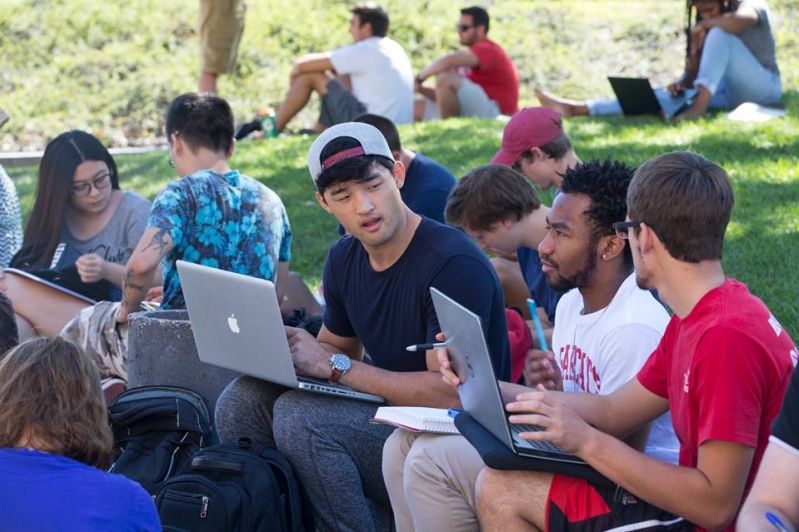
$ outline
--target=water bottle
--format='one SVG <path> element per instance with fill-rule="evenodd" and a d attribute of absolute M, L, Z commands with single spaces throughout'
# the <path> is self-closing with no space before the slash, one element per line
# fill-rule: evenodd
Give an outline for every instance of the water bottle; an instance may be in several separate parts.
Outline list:
<path fill-rule="evenodd" d="M 276 125 L 276 116 L 274 110 L 271 108 L 266 108 L 259 110 L 258 114 L 261 125 L 263 136 L 267 138 L 272 137 L 277 137 L 278 133 Z"/>

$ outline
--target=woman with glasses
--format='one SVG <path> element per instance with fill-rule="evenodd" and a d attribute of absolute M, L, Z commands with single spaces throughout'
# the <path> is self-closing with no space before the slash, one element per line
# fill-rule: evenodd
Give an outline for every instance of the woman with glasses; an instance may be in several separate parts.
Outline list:
<path fill-rule="evenodd" d="M 47 145 L 40 164 L 36 196 L 24 234 L 22 247 L 12 260 L 10 266 L 56 284 L 95 301 L 120 299 L 124 267 L 145 229 L 151 203 L 135 193 L 120 191 L 117 166 L 109 152 L 95 136 L 81 131 L 69 131 L 58 136 Z M 13 301 L 21 327 L 21 338 L 35 333 L 48 335 L 57 333 L 88 302 L 47 287 L 11 272 L 0 275 L 0 291 L 6 291 Z"/>

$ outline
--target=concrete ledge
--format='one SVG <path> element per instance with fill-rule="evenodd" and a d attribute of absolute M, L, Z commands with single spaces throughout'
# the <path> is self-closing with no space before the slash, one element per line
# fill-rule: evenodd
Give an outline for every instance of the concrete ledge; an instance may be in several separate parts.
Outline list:
<path fill-rule="evenodd" d="M 203 363 L 199 359 L 187 310 L 167 310 L 161 311 L 132 313 L 129 318 L 129 350 L 128 387 L 159 385 L 169 385 L 187 388 L 203 396 L 207 402 L 212 416 L 219 396 L 228 383 L 241 374 L 232 371 Z"/>
<path fill-rule="evenodd" d="M 27 152 L 0 152 L 0 164 L 5 168 L 10 168 L 33 165 L 38 165 L 43 155 L 43 151 L 29 151 Z M 158 146 L 156 147 L 111 148 L 109 151 L 112 156 L 123 155 L 130 155 L 160 151 L 167 151 L 169 146 Z"/>

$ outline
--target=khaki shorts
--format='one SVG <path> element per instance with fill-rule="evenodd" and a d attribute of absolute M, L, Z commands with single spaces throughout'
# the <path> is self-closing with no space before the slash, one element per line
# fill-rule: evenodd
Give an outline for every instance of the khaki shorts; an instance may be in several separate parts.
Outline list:
<path fill-rule="evenodd" d="M 224 74 L 231 73 L 235 66 L 238 48 L 243 31 L 246 6 L 243 0 L 200 0 L 200 39 L 202 66 L 202 71 L 217 74 Z"/>
<path fill-rule="evenodd" d="M 491 118 L 495 118 L 501 114 L 498 104 L 489 98 L 481 86 L 473 82 L 467 78 L 462 78 L 462 82 L 457 94 L 457 98 L 459 111 L 458 116 L 467 116 Z M 423 120 L 435 120 L 440 118 L 438 107 L 435 101 L 426 98 L 425 109 Z"/>

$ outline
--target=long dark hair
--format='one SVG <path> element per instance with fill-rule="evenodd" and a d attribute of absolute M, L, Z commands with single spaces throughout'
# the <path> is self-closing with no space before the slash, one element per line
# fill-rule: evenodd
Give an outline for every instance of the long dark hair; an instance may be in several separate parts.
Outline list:
<path fill-rule="evenodd" d="M 686 0 L 687 20 L 685 29 L 686 37 L 686 58 L 689 57 L 691 49 L 691 28 L 700 20 L 698 12 L 693 13 L 693 7 L 698 0 Z M 740 0 L 713 0 L 721 5 L 721 9 L 723 13 L 736 11 L 740 3 Z"/>
<path fill-rule="evenodd" d="M 83 131 L 73 130 L 60 135 L 48 143 L 40 163 L 36 196 L 25 231 L 22 248 L 12 260 L 11 266 L 27 270 L 45 269 L 49 267 L 59 240 L 70 199 L 72 183 L 76 168 L 85 161 L 104 161 L 109 168 L 112 189 L 119 189 L 119 182 L 117 166 L 111 154 L 96 137 Z"/>

